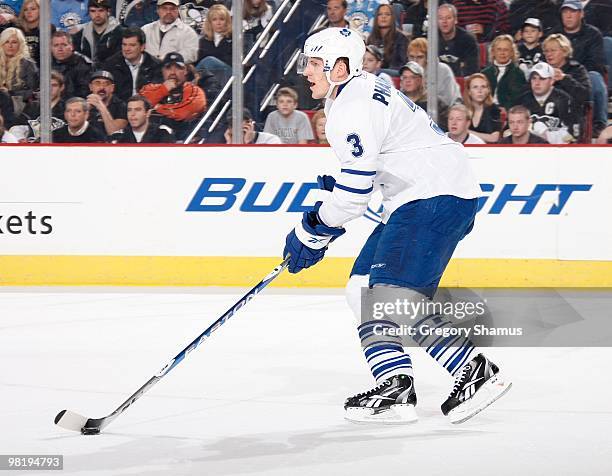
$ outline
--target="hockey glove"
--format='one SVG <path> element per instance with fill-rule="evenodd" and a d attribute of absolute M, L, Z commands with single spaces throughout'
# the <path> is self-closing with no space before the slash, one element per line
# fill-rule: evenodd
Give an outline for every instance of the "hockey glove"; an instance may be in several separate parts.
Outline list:
<path fill-rule="evenodd" d="M 318 176 L 317 177 L 317 182 L 319 189 L 324 190 L 331 192 L 332 192 L 335 185 L 336 181 L 334 177 L 329 175 L 320 175 Z"/>
<path fill-rule="evenodd" d="M 333 240 L 345 233 L 345 229 L 341 227 L 330 227 L 322 223 L 318 215 L 318 210 L 322 202 L 317 202 L 315 209 L 309 212 L 305 212 L 301 223 L 292 230 L 287 236 L 283 256 L 290 255 L 288 269 L 290 273 L 297 273 L 319 262 L 323 258 L 328 245 Z"/>

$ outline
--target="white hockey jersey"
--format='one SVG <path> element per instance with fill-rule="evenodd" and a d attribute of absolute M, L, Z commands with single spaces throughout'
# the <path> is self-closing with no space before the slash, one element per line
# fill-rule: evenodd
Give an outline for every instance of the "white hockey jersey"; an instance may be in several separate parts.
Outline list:
<path fill-rule="evenodd" d="M 342 87 L 335 100 L 327 100 L 325 107 L 327 119 L 325 130 L 329 143 L 340 160 L 341 172 L 336 178 L 336 184 L 333 191 L 323 203 L 319 211 L 320 219 L 329 226 L 339 226 L 364 214 L 373 191 L 381 190 L 383 197 L 383 223 L 393 211 L 407 202 L 443 195 L 452 195 L 466 199 L 478 197 L 481 193 L 469 164 L 467 154 L 462 145 L 451 140 L 431 119 L 428 114 L 400 92 L 375 76 L 365 72 L 361 76 L 355 77 Z"/>

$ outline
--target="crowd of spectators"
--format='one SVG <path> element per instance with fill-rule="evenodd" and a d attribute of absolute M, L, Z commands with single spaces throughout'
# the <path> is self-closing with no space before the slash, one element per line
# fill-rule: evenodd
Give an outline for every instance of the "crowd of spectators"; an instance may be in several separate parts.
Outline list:
<path fill-rule="evenodd" d="M 438 51 L 436 92 L 439 124 L 454 140 L 465 143 L 562 143 L 609 141 L 608 115 L 612 61 L 612 1 L 602 0 L 441 0 L 437 12 L 429 12 L 427 0 L 375 0 L 369 1 L 321 0 L 321 12 L 327 16 L 324 26 L 346 27 L 360 32 L 366 45 L 364 69 L 386 81 L 427 111 L 427 36 L 433 13 L 438 23 Z M 63 0 L 51 2 L 52 35 L 50 41 L 52 70 L 51 95 L 53 140 L 59 142 L 163 142 L 184 141 L 232 74 L 232 0 L 180 1 Z M 40 62 L 39 0 L 0 1 L 0 129 L 2 141 L 34 142 L 40 138 L 39 70 Z M 280 87 L 271 103 L 276 107 L 258 124 L 249 110 L 244 110 L 244 143 L 326 144 L 322 103 L 309 116 L 298 109 L 305 103 L 293 87 Z M 279 2 L 272 0 L 242 0 L 245 48 L 252 46 L 270 21 Z M 186 3 L 206 7 L 203 20 L 184 11 Z M 221 124 L 224 141 L 232 140 L 226 117 Z"/>
<path fill-rule="evenodd" d="M 441 0 L 437 13 L 439 62 L 437 74 L 438 122 L 452 137 L 464 143 L 477 143 L 478 139 L 488 143 L 535 143 L 540 140 L 557 144 L 582 142 L 589 143 L 600 136 L 607 127 L 611 89 L 609 71 L 612 66 L 612 2 L 600 0 Z M 398 13 L 392 6 L 379 5 L 374 16 L 372 33 L 366 38 L 366 44 L 372 43 L 385 48 L 384 61 L 376 68 L 368 66 L 367 70 L 375 74 L 391 76 L 394 85 L 426 110 L 426 103 L 427 41 L 431 13 L 426 0 L 401 0 L 402 7 L 396 29 L 390 28 L 387 37 L 376 36 L 371 40 L 375 27 Z M 406 63 L 398 68 L 393 63 L 392 58 L 401 58 L 401 51 L 407 42 Z M 405 37 L 391 45 L 385 39 L 399 34 Z M 516 129 L 519 123 L 528 127 L 529 135 Z M 415 61 L 423 67 L 423 74 L 413 66 Z M 510 125 L 510 110 L 513 114 L 514 132 Z M 457 93 L 456 86 L 461 86 L 462 96 Z M 527 111 L 530 120 L 523 118 Z"/>

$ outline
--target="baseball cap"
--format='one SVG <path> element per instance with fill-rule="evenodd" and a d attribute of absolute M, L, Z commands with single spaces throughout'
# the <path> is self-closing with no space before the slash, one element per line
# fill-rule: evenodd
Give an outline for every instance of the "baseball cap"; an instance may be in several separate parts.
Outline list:
<path fill-rule="evenodd" d="M 384 54 L 382 49 L 374 45 L 367 45 L 366 47 L 366 51 L 373 55 L 376 59 L 380 61 L 384 59 Z"/>
<path fill-rule="evenodd" d="M 105 79 L 115 83 L 113 75 L 109 72 L 105 70 L 98 70 L 93 73 L 90 78 L 90 82 L 94 80 L 95 79 Z"/>
<path fill-rule="evenodd" d="M 527 18 L 523 23 L 522 27 L 527 26 L 531 26 L 537 28 L 541 31 L 542 31 L 542 25 L 541 21 L 537 18 Z"/>
<path fill-rule="evenodd" d="M 542 78 L 552 78 L 554 75 L 554 70 L 552 66 L 545 62 L 537 62 L 529 72 L 529 77 L 536 73 Z"/>
<path fill-rule="evenodd" d="M 160 5 L 162 5 L 168 3 L 178 6 L 180 6 L 180 0 L 158 0 L 157 4 Z"/>
<path fill-rule="evenodd" d="M 89 0 L 88 3 L 88 8 L 93 7 L 103 8 L 110 9 L 112 8 L 109 0 Z"/>
<path fill-rule="evenodd" d="M 164 58 L 162 62 L 162 67 L 165 67 L 171 64 L 176 64 L 182 68 L 186 67 L 186 65 L 183 57 L 180 53 L 174 52 L 172 52 L 167 54 Z"/>
<path fill-rule="evenodd" d="M 400 68 L 399 71 L 400 76 L 402 75 L 403 71 L 408 70 L 409 70 L 414 74 L 423 77 L 424 75 L 424 70 L 421 65 L 420 66 L 417 62 L 411 61 L 410 61 Z"/>
<path fill-rule="evenodd" d="M 564 0 L 561 6 L 561 9 L 565 8 L 569 8 L 574 10 L 578 10 L 580 11 L 584 9 L 582 2 L 579 0 Z"/>

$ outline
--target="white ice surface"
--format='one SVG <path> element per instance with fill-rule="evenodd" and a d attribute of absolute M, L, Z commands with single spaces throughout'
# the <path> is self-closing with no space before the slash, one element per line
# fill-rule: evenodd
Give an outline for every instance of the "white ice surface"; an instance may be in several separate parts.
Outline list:
<path fill-rule="evenodd" d="M 347 396 L 371 387 L 372 380 L 361 353 L 351 315 L 340 294 L 262 294 L 255 299 L 98 436 L 83 436 L 54 426 L 53 417 L 64 408 L 92 417 L 106 416 L 236 300 L 238 294 L 170 291 L 18 292 L 0 291 L 0 454 L 64 454 L 64 472 L 33 474 L 108 475 L 410 475 L 612 475 L 612 404 L 611 349 L 489 349 L 488 354 L 515 383 L 509 393 L 484 412 L 461 426 L 450 425 L 438 408 L 452 386 L 450 377 L 420 351 L 413 352 L 420 421 L 413 425 L 397 427 L 358 425 L 344 421 L 342 405 Z"/>

